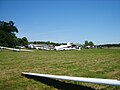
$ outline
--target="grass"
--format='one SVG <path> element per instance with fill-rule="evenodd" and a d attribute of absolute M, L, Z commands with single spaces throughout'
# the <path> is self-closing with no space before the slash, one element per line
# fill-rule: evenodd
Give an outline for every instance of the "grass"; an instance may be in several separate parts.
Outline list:
<path fill-rule="evenodd" d="M 120 49 L 84 49 L 80 51 L 37 51 L 37 50 L 33 52 L 14 52 L 6 50 L 2 51 L 0 51 L 0 90 L 55 90 L 57 89 L 52 86 L 51 86 L 41 83 L 43 82 L 35 81 L 37 80 L 27 78 L 21 75 L 21 72 L 29 72 L 46 74 L 61 75 L 73 76 L 84 77 L 102 78 L 115 79 L 120 80 Z M 118 86 L 101 85 L 88 83 L 75 82 L 71 81 L 65 81 L 63 82 L 77 84 L 77 85 L 81 85 L 97 89 L 117 90 L 120 90 L 120 87 Z"/>

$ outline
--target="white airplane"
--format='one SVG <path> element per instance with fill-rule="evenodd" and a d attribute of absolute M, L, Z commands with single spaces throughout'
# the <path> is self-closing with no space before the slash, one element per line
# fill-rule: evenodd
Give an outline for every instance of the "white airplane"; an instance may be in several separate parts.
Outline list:
<path fill-rule="evenodd" d="M 34 50 L 32 50 L 20 49 L 11 48 L 5 47 L 0 46 L 1 49 L 6 49 L 18 52 L 30 52 Z"/>
<path fill-rule="evenodd" d="M 54 79 L 67 80 L 75 81 L 82 82 L 86 82 L 98 84 L 112 85 L 115 86 L 120 86 L 120 81 L 111 79 L 107 79 L 93 78 L 89 78 L 79 77 L 65 76 L 54 75 L 44 74 L 30 73 L 22 72 L 22 75 L 28 75 L 33 76 L 42 77 Z"/>
<path fill-rule="evenodd" d="M 77 50 L 77 48 L 75 47 L 71 47 L 73 46 L 69 43 L 66 44 L 68 45 L 65 45 L 55 46 L 55 50 L 62 50 L 60 51 L 65 50 Z M 82 49 L 80 48 L 79 46 L 78 50 Z"/>

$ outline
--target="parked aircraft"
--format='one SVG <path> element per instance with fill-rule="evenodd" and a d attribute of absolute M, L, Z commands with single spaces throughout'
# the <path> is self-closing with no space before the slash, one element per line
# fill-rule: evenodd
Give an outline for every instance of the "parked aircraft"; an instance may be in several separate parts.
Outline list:
<path fill-rule="evenodd" d="M 18 52 L 30 52 L 34 50 L 32 50 L 20 49 L 12 48 L 4 47 L 0 46 L 1 49 L 6 49 Z"/>
<path fill-rule="evenodd" d="M 55 50 L 80 50 L 82 48 L 73 46 L 69 43 L 66 44 L 68 45 L 65 45 L 55 46 Z"/>

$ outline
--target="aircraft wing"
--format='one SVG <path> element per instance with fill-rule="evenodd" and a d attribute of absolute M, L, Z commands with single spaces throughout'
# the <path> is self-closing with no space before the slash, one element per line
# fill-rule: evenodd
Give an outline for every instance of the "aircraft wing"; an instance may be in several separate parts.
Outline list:
<path fill-rule="evenodd" d="M 34 50 L 32 50 L 20 49 L 12 48 L 4 47 L 0 47 L 0 48 L 4 49 L 13 50 L 11 51 L 22 52 L 20 51 L 25 52 L 30 52 Z"/>
<path fill-rule="evenodd" d="M 89 78 L 79 77 L 65 76 L 54 75 L 44 74 L 30 73 L 22 72 L 23 76 L 24 75 L 37 76 L 42 77 L 54 79 L 67 80 L 75 81 L 82 82 L 87 82 L 91 83 L 102 84 L 111 85 L 120 86 L 120 81 L 111 79 L 105 79 L 93 78 Z"/>

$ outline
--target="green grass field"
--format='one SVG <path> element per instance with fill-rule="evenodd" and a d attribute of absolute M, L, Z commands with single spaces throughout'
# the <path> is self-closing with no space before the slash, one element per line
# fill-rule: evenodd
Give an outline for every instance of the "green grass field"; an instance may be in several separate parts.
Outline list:
<path fill-rule="evenodd" d="M 72 76 L 85 77 L 100 78 L 115 79 L 120 80 L 120 49 L 82 49 L 84 50 L 76 51 L 37 51 L 37 50 L 33 52 L 15 52 L 6 50 L 0 51 L 0 90 L 54 90 L 59 89 L 52 85 L 48 85 L 41 82 L 37 80 L 31 79 L 21 75 L 21 72 L 28 72 L 45 74 L 62 75 Z M 100 84 L 85 83 L 69 81 L 65 81 L 61 80 L 58 82 L 62 82 L 68 84 L 79 85 L 96 89 L 115 90 L 120 90 L 120 86 L 98 85 Z"/>

